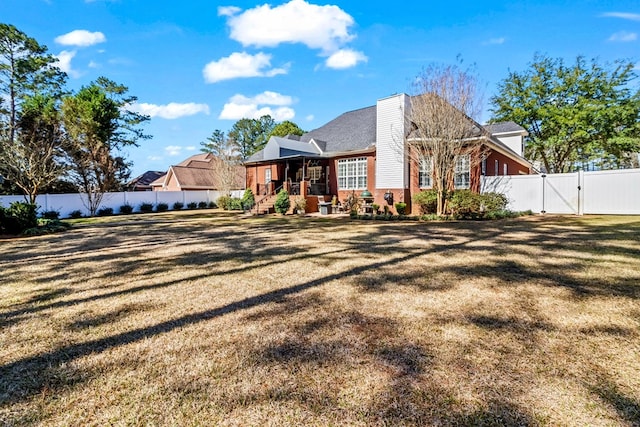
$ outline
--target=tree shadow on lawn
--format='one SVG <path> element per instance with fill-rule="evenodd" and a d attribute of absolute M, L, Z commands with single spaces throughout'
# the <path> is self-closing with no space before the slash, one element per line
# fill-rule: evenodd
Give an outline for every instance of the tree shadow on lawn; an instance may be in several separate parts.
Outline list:
<path fill-rule="evenodd" d="M 25 358 L 0 366 L 0 406 L 24 400 L 44 390 L 55 391 L 84 380 L 81 373 L 65 377 L 67 363 L 85 356 L 136 342 L 232 313 L 283 302 L 296 295 L 338 279 L 351 278 L 358 284 L 358 278 L 371 271 L 382 270 L 434 253 L 455 254 L 458 250 L 483 251 L 487 249 L 472 247 L 473 243 L 493 238 L 502 232 L 495 224 L 477 226 L 474 222 L 472 229 L 469 224 L 429 225 L 421 229 L 418 225 L 377 225 L 362 235 L 342 241 L 341 247 L 332 252 L 353 251 L 362 256 L 382 252 L 395 255 L 333 274 L 329 268 L 322 277 L 239 300 L 216 308 L 187 315 L 149 326 L 102 338 L 66 346 L 40 355 Z M 272 348 L 258 349 L 255 356 L 271 363 L 313 364 L 339 360 L 345 349 L 352 351 L 348 343 L 338 341 L 314 342 L 306 341 L 305 335 L 337 324 L 358 325 L 369 334 L 382 340 L 395 337 L 387 346 L 369 344 L 364 355 L 375 361 L 376 366 L 389 369 L 392 374 L 389 382 L 365 412 L 367 419 L 383 423 L 419 425 L 421 421 L 436 420 L 447 423 L 464 424 L 477 422 L 492 425 L 504 420 L 524 425 L 535 425 L 535 419 L 506 398 L 499 400 L 500 390 L 494 389 L 484 408 L 469 412 L 448 401 L 449 390 L 434 387 L 424 390 L 415 383 L 428 374 L 432 351 L 403 335 L 390 319 L 371 318 L 359 313 L 342 313 L 333 318 L 318 319 L 301 327 L 299 335 Z M 217 272 L 185 277 L 178 280 L 129 288 L 73 300 L 54 302 L 3 314 L 13 316 L 148 290 L 156 290 L 188 280 L 204 279 L 213 274 L 228 275 L 269 265 L 281 258 L 291 260 L 317 257 L 317 254 L 269 245 L 266 240 L 270 233 L 265 233 L 256 251 L 248 257 L 254 264 L 244 265 Z M 589 287 L 561 271 L 550 273 L 532 272 L 510 260 L 493 265 L 488 271 L 486 266 L 446 267 L 460 277 L 490 276 L 518 278 L 529 277 L 546 280 L 554 286 L 568 286 L 586 295 L 599 295 L 607 292 L 604 286 Z M 481 327 L 498 331 L 509 329 L 516 331 L 545 328 L 543 323 L 512 325 L 513 319 L 497 319 L 477 314 L 469 320 Z M 531 225 L 507 224 L 512 228 L 532 235 L 519 243 L 531 244 L 554 235 L 558 230 L 532 230 Z M 407 238 L 430 241 L 427 248 L 402 247 L 403 238 L 385 236 L 407 235 L 407 229 L 413 233 Z M 388 274 L 388 278 L 372 285 L 370 290 L 380 291 L 380 285 L 392 281 L 414 280 L 416 275 Z M 198 265 L 197 252 L 178 256 L 173 265 Z M 313 222 L 314 233 L 326 233 L 327 244 L 331 239 L 332 224 L 319 229 Z M 637 293 L 626 284 L 621 295 L 637 297 Z M 287 232 L 286 223 L 283 228 L 277 225 L 272 231 Z M 209 253 L 207 263 L 216 262 L 215 254 Z M 260 398 L 251 396 L 239 399 L 245 401 Z M 231 245 L 243 236 L 227 240 Z M 332 402 L 331 396 L 325 396 L 326 402 Z M 302 306 L 317 304 L 309 301 Z M 560 238 L 556 244 L 564 247 Z M 340 223 L 332 227 L 345 227 Z M 371 241 L 378 243 L 372 248 Z"/>
<path fill-rule="evenodd" d="M 622 419 L 628 421 L 632 425 L 640 425 L 640 401 L 629 396 L 623 392 L 617 384 L 609 380 L 600 378 L 595 384 L 590 387 L 591 391 L 615 409 Z"/>
<path fill-rule="evenodd" d="M 0 312 L 0 326 L 5 327 L 13 325 L 22 320 L 25 315 L 36 313 L 53 309 L 67 307 L 144 292 L 158 290 L 179 285 L 185 282 L 205 279 L 215 276 L 224 276 L 259 269 L 271 265 L 272 261 L 259 254 L 258 256 L 248 258 L 240 254 L 242 262 L 236 267 L 199 274 L 191 274 L 178 279 L 136 286 L 130 286 L 109 292 L 92 295 L 84 297 L 63 300 L 41 304 L 38 296 L 34 299 L 15 305 L 13 310 L 5 312 Z M 170 264 L 166 265 L 160 270 L 155 270 L 158 275 L 181 265 L 207 264 L 219 261 L 227 261 L 231 258 L 229 254 L 212 254 L 211 258 L 203 257 L 200 253 L 175 258 Z M 285 255 L 290 257 L 289 260 L 302 260 L 316 257 L 318 255 L 293 251 L 285 247 L 281 247 L 271 251 L 270 256 L 276 256 Z M 46 302 L 58 296 L 66 296 L 73 292 L 68 288 L 62 288 L 67 290 L 56 295 L 50 292 Z M 328 254 L 341 252 L 339 249 Z M 129 265 L 136 264 L 134 259 Z M 125 270 L 128 263 L 124 262 Z"/>
<path fill-rule="evenodd" d="M 538 425 L 538 421 L 523 408 L 513 402 L 516 397 L 513 390 L 501 390 L 501 386 L 489 385 L 481 394 L 492 396 L 488 402 L 476 402 L 473 409 L 454 398 L 456 385 L 441 385 L 431 372 L 439 362 L 436 350 L 424 343 L 429 341 L 429 336 L 409 337 L 403 331 L 403 327 L 396 319 L 352 310 L 345 311 L 326 299 L 309 293 L 302 295 L 290 295 L 276 305 L 271 305 L 247 316 L 245 320 L 266 322 L 261 324 L 265 330 L 276 326 L 275 321 L 287 315 L 288 322 L 279 325 L 279 333 L 257 343 L 250 337 L 238 350 L 250 352 L 248 364 L 268 367 L 271 374 L 267 393 L 259 383 L 255 383 L 253 388 L 227 397 L 224 408 L 231 413 L 239 409 L 262 405 L 275 400 L 300 405 L 323 420 L 332 415 L 338 419 L 337 423 L 362 422 L 374 425 L 505 425 Z M 363 384 L 374 383 L 377 387 L 370 389 Z M 354 399 L 345 400 L 353 392 Z M 292 314 L 301 315 L 301 320 Z"/>
<path fill-rule="evenodd" d="M 495 283 L 505 286 L 518 286 L 524 283 L 533 283 L 548 287 L 569 289 L 576 297 L 589 297 L 602 296 L 625 297 L 636 299 L 640 299 L 640 276 L 628 277 L 620 277 L 612 276 L 605 278 L 580 278 L 573 275 L 573 271 L 580 271 L 583 267 L 582 263 L 577 262 L 571 267 L 564 265 L 559 266 L 549 265 L 543 262 L 533 267 L 526 266 L 513 260 L 501 260 L 489 264 L 479 265 L 475 267 L 461 266 L 448 266 L 446 270 L 454 273 L 461 278 L 476 279 L 480 277 L 495 279 Z"/>
<path fill-rule="evenodd" d="M 24 358 L 17 361 L 0 366 L 0 405 L 21 400 L 44 389 L 55 389 L 58 385 L 51 373 L 57 370 L 67 363 L 86 355 L 103 352 L 108 349 L 122 346 L 165 333 L 194 324 L 210 320 L 233 312 L 245 310 L 268 303 L 278 301 L 288 295 L 295 294 L 320 286 L 333 280 L 342 278 L 346 275 L 357 275 L 369 268 L 397 263 L 410 258 L 413 254 L 403 257 L 355 268 L 346 273 L 335 273 L 313 280 L 250 297 L 213 309 L 191 314 L 156 324 L 152 326 L 136 329 L 111 336 L 68 346 L 40 355 Z M 159 285 L 151 285 L 147 288 L 155 288 L 169 286 L 172 282 Z M 66 305 L 65 300 L 54 304 L 61 306 Z M 87 299 L 104 298 L 99 295 Z M 122 290 L 124 295 L 132 290 Z M 23 375 L 29 371 L 28 379 Z"/>

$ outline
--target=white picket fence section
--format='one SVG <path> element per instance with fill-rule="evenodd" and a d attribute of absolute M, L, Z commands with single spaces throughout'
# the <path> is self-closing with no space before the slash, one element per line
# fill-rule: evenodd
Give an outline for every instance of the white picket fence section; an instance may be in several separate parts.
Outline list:
<path fill-rule="evenodd" d="M 588 172 L 581 171 L 576 173 L 560 174 L 547 174 L 516 176 L 499 176 L 483 177 L 482 184 L 482 192 L 497 192 L 505 194 L 509 201 L 508 209 L 519 211 L 530 210 L 537 213 L 543 212 L 558 214 L 631 214 L 636 215 L 640 214 L 640 169 L 626 169 Z"/>
<path fill-rule="evenodd" d="M 225 193 L 218 191 L 204 190 L 202 191 L 155 191 L 133 192 L 119 192 L 105 193 L 100 208 L 112 208 L 114 213 L 118 213 L 120 206 L 127 204 L 134 208 L 134 212 L 139 211 L 141 203 L 150 203 L 155 207 L 159 203 L 167 203 L 170 210 L 175 202 L 182 202 L 185 208 L 191 202 L 214 202 Z M 81 211 L 85 216 L 90 214 L 86 204 L 86 196 L 81 193 L 73 193 L 71 194 L 49 194 L 39 195 L 36 200 L 39 212 L 50 211 L 59 211 L 61 219 L 67 217 L 75 210 Z M 13 201 L 25 201 L 24 196 L 18 195 L 0 195 L 0 206 L 8 207 Z M 244 190 L 231 191 L 232 197 L 242 197 Z"/>

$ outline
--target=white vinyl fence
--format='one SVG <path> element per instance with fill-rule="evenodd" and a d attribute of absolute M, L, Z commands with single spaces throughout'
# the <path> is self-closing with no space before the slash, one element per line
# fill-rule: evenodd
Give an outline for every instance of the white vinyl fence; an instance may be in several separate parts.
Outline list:
<path fill-rule="evenodd" d="M 134 212 L 139 212 L 141 203 L 150 203 L 155 207 L 159 203 L 167 203 L 170 210 L 175 202 L 181 202 L 186 207 L 189 202 L 214 202 L 225 193 L 218 191 L 202 190 L 204 191 L 155 191 L 133 192 L 121 192 L 105 193 L 100 208 L 112 208 L 114 213 L 118 213 L 121 206 L 127 204 L 134 208 Z M 89 214 L 89 210 L 86 206 L 86 196 L 81 193 L 73 193 L 71 194 L 49 194 L 39 195 L 36 200 L 39 212 L 52 211 L 58 211 L 62 218 L 68 217 L 72 211 L 80 210 L 85 216 Z M 24 196 L 16 195 L 0 195 L 0 206 L 8 207 L 13 201 L 25 201 Z M 242 197 L 244 190 L 231 191 L 232 197 Z"/>
<path fill-rule="evenodd" d="M 627 169 L 561 174 L 548 174 L 517 176 L 499 176 L 483 177 L 482 184 L 482 192 L 497 192 L 505 194 L 509 201 L 508 208 L 515 211 L 523 211 L 530 210 L 537 213 L 543 212 L 558 214 L 640 214 L 640 169 Z"/>

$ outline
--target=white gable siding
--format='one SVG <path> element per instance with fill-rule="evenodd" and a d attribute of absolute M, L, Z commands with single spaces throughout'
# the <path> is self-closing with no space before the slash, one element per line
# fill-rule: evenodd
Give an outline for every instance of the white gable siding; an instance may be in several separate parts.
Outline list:
<path fill-rule="evenodd" d="M 377 101 L 377 107 L 376 170 L 376 189 L 399 189 L 408 187 L 408 167 L 404 136 L 405 132 L 405 115 L 409 107 L 409 97 L 405 94 L 394 95 Z"/>
<path fill-rule="evenodd" d="M 523 137 L 519 134 L 517 135 L 495 135 L 499 140 L 516 153 L 521 156 L 523 155 L 522 148 Z"/>

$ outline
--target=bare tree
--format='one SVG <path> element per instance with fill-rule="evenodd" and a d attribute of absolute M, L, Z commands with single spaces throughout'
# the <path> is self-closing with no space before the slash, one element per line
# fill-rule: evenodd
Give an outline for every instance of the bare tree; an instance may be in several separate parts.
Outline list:
<path fill-rule="evenodd" d="M 235 190 L 241 188 L 244 181 L 244 168 L 240 163 L 237 157 L 226 155 L 215 157 L 212 167 L 215 181 L 217 189 L 226 195 L 230 195 L 232 190 Z"/>
<path fill-rule="evenodd" d="M 216 129 L 211 136 L 207 138 L 207 142 L 201 142 L 201 151 L 213 154 L 215 158 L 213 166 L 214 179 L 217 185 L 218 189 L 227 195 L 231 195 L 231 190 L 238 189 L 238 187 L 244 180 L 244 167 L 241 166 L 240 148 L 234 140 L 220 130 Z"/>
<path fill-rule="evenodd" d="M 478 153 L 481 147 L 477 139 L 483 132 L 483 128 L 472 119 L 480 113 L 481 102 L 477 92 L 477 80 L 474 74 L 455 65 L 431 65 L 423 70 L 415 81 L 415 94 L 411 98 L 411 105 L 407 115 L 411 130 L 407 138 L 409 146 L 409 157 L 413 164 L 429 162 L 431 166 L 432 187 L 437 193 L 437 216 L 446 212 L 446 196 L 449 191 L 453 190 L 456 160 L 457 156 L 468 154 L 470 160 L 469 169 L 473 168 L 471 162 L 480 162 Z"/>

